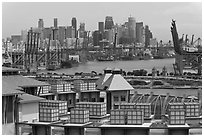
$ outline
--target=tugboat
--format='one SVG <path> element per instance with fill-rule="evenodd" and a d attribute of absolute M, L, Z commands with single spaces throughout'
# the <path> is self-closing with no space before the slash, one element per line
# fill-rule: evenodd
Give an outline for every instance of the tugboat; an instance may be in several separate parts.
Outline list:
<path fill-rule="evenodd" d="M 62 60 L 61 63 L 61 68 L 68 68 L 77 67 L 79 64 L 79 55 L 69 55 L 69 59 L 67 60 Z"/>

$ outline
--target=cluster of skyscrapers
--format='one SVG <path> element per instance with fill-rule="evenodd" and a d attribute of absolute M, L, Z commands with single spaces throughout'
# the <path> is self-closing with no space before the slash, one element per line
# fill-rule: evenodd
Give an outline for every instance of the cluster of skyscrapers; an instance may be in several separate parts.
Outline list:
<path fill-rule="evenodd" d="M 127 22 L 124 22 L 126 23 L 120 25 L 118 24 L 114 24 L 113 18 L 110 16 L 106 16 L 105 21 L 105 25 L 104 22 L 98 22 L 98 30 L 94 31 L 93 34 L 93 45 L 95 46 L 100 45 L 101 41 L 104 45 L 104 42 L 108 42 L 110 43 L 114 42 L 115 33 L 117 33 L 117 41 L 115 41 L 119 44 L 127 44 L 138 43 L 142 44 L 146 46 L 150 45 L 150 41 L 153 37 L 152 33 L 150 30 L 148 25 L 143 26 L 143 22 L 136 22 L 135 18 L 133 17 L 129 17 Z"/>
<path fill-rule="evenodd" d="M 98 22 L 98 29 L 92 32 L 92 35 L 90 35 L 90 39 L 89 43 L 92 43 L 93 46 L 99 46 L 102 44 L 111 45 L 114 41 L 115 36 L 117 36 L 116 43 L 119 44 L 132 44 L 139 43 L 146 46 L 150 45 L 150 41 L 153 37 L 148 25 L 144 26 L 143 22 L 136 22 L 135 18 L 133 17 L 129 17 L 127 22 L 123 23 L 125 24 L 120 24 L 114 23 L 113 19 L 110 15 L 105 17 L 105 22 Z M 79 24 L 79 28 L 77 28 L 77 20 L 74 16 L 70 22 L 71 26 L 59 26 L 58 23 L 58 19 L 54 17 L 54 25 L 50 27 L 46 27 L 45 28 L 43 19 L 39 19 L 38 22 L 38 26 L 32 28 L 32 31 L 40 33 L 40 37 L 41 41 L 46 40 L 44 39 L 57 40 L 61 43 L 61 45 L 67 44 L 67 46 L 72 45 L 77 45 L 76 40 L 78 40 L 79 45 L 83 43 L 85 39 L 89 38 L 89 32 L 91 31 L 86 31 L 85 28 L 85 23 L 81 23 Z M 22 42 L 26 42 L 28 30 L 22 30 L 20 35 L 13 35 L 11 36 L 11 40 L 12 44 L 17 45 L 17 43 Z"/>

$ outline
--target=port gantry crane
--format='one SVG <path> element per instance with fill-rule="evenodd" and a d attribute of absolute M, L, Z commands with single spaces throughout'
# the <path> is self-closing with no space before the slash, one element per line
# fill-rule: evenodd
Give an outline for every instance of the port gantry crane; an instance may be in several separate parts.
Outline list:
<path fill-rule="evenodd" d="M 179 39 L 176 26 L 175 20 L 172 20 L 171 27 L 171 31 L 174 47 L 174 48 L 176 55 L 175 60 L 175 64 L 173 64 L 174 68 L 175 74 L 179 75 L 183 75 L 183 71 L 185 68 L 189 68 L 195 70 L 197 70 L 198 73 L 196 74 L 201 75 L 202 66 L 202 51 L 201 46 L 202 40 L 199 38 L 194 42 L 193 43 L 194 35 L 192 35 L 192 40 L 190 43 L 189 40 L 187 37 L 187 34 L 185 40 L 184 39 L 184 34 L 181 39 Z M 194 48 L 193 49 L 197 48 L 197 50 L 188 50 L 190 49 Z"/>

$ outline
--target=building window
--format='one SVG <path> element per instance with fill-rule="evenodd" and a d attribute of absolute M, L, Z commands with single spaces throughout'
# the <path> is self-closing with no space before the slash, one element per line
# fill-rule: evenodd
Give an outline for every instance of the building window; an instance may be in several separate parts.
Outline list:
<path fill-rule="evenodd" d="M 126 101 L 126 97 L 125 96 L 121 96 L 121 101 Z"/>
<path fill-rule="evenodd" d="M 118 96 L 114 96 L 114 102 L 118 102 L 119 101 L 119 97 Z"/>

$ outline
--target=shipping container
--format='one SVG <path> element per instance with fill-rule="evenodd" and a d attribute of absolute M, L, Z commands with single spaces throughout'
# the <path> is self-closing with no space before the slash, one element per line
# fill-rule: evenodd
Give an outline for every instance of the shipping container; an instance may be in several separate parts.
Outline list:
<path fill-rule="evenodd" d="M 184 107 L 184 103 L 169 103 L 169 107 L 167 108 L 172 109 L 186 109 Z"/>
<path fill-rule="evenodd" d="M 169 112 L 169 124 L 172 125 L 184 125 L 185 123 L 185 109 L 170 109 Z"/>
<path fill-rule="evenodd" d="M 185 108 L 186 112 L 185 110 L 186 114 L 185 112 L 186 115 L 184 116 L 189 117 L 199 117 L 200 114 L 199 103 L 195 102 L 188 102 L 183 104 L 185 104 Z"/>
<path fill-rule="evenodd" d="M 83 124 L 89 122 L 89 110 L 85 109 L 79 109 L 73 108 L 72 110 L 71 108 L 70 117 L 70 122 L 76 124 Z"/>
<path fill-rule="evenodd" d="M 113 125 L 125 125 L 126 121 L 126 111 L 121 109 L 117 109 L 119 110 L 111 110 L 110 117 L 110 124 Z"/>
<path fill-rule="evenodd" d="M 142 125 L 144 122 L 144 114 L 143 110 L 139 110 L 135 111 L 135 109 L 129 109 L 131 110 L 127 110 L 127 124 L 130 125 Z"/>
<path fill-rule="evenodd" d="M 42 122 L 54 122 L 59 120 L 59 109 L 50 107 L 43 107 L 39 108 L 39 121 Z"/>
<path fill-rule="evenodd" d="M 142 110 L 144 113 L 144 117 L 150 117 L 151 115 L 151 103 L 138 103 L 135 105 L 135 109 L 138 110 Z"/>
<path fill-rule="evenodd" d="M 51 92 L 55 93 L 62 92 L 66 92 L 71 91 L 71 84 L 67 82 L 63 81 L 59 81 L 57 82 L 53 82 L 49 83 L 51 84 Z"/>
<path fill-rule="evenodd" d="M 120 105 L 120 109 L 134 109 L 135 107 L 135 103 L 121 103 Z"/>
<path fill-rule="evenodd" d="M 81 109 L 88 109 L 90 113 L 89 112 L 90 116 L 102 116 L 106 115 L 106 103 L 102 102 L 79 102 L 75 104 L 75 107 Z"/>
<path fill-rule="evenodd" d="M 96 84 L 94 83 L 88 83 L 88 87 L 87 85 L 88 88 L 86 89 L 91 90 L 96 90 Z"/>
<path fill-rule="evenodd" d="M 66 114 L 68 112 L 67 107 L 67 101 L 52 100 L 42 100 L 44 101 L 40 101 L 39 104 L 39 108 L 47 107 L 56 108 L 59 110 L 59 114 Z"/>
<path fill-rule="evenodd" d="M 51 87 L 52 86 L 42 86 L 42 90 L 41 94 L 43 94 L 50 93 Z"/>

